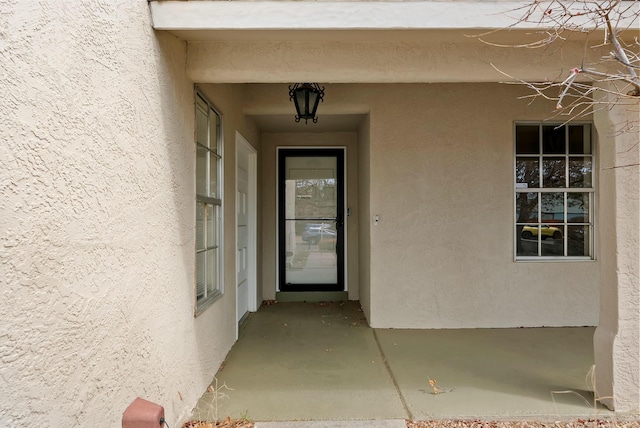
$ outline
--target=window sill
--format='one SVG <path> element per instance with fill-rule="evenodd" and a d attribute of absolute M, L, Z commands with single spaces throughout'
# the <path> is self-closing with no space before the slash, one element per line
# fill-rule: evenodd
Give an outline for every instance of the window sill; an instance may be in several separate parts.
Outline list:
<path fill-rule="evenodd" d="M 596 260 L 595 258 L 587 257 L 518 257 L 513 261 L 517 263 L 523 262 L 527 263 L 534 262 L 540 262 L 544 263 L 555 262 L 595 262 Z"/>
<path fill-rule="evenodd" d="M 205 300 L 200 302 L 196 304 L 196 308 L 194 313 L 194 317 L 198 317 L 201 314 L 215 302 L 219 300 L 224 294 L 217 289 L 214 293 Z"/>

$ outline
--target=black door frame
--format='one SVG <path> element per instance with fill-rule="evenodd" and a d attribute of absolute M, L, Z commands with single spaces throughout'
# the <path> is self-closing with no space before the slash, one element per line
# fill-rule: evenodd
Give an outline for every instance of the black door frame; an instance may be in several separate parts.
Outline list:
<path fill-rule="evenodd" d="M 277 184 L 278 192 L 277 214 L 278 218 L 278 267 L 279 291 L 345 291 L 344 271 L 345 267 L 344 257 L 345 253 L 345 229 L 344 225 L 345 211 L 345 174 L 344 167 L 345 149 L 341 148 L 278 148 L 278 180 Z M 285 214 L 285 181 L 286 165 L 285 158 L 290 157 L 336 157 L 336 169 L 337 207 L 336 228 L 337 284 L 296 284 L 286 283 L 286 254 L 285 225 L 286 221 Z"/>

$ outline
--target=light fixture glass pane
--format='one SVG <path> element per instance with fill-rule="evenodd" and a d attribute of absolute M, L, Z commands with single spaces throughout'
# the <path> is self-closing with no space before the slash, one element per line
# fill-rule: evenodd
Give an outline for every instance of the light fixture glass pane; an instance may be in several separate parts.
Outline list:
<path fill-rule="evenodd" d="M 539 139 L 539 125 L 516 125 L 516 154 L 540 154 Z"/>
<path fill-rule="evenodd" d="M 517 223 L 530 223 L 537 222 L 538 214 L 538 193 L 518 193 L 516 197 L 516 218 Z"/>
<path fill-rule="evenodd" d="M 589 223 L 589 193 L 567 193 L 567 221 L 571 223 Z"/>
<path fill-rule="evenodd" d="M 308 115 L 309 111 L 308 112 L 307 92 L 306 90 L 302 90 L 298 89 L 295 94 L 296 100 L 296 104 L 299 110 L 300 116 L 303 118 Z"/>
<path fill-rule="evenodd" d="M 196 295 L 198 300 L 199 300 L 205 297 L 206 265 L 206 252 L 196 253 Z"/>
<path fill-rule="evenodd" d="M 579 226 L 568 226 L 567 231 L 567 248 L 568 256 L 590 256 L 590 227 L 586 225 Z"/>
<path fill-rule="evenodd" d="M 311 116 L 315 116 L 315 115 L 317 108 L 317 104 L 319 101 L 319 94 L 316 92 L 310 91 L 309 94 L 309 108 Z"/>
<path fill-rule="evenodd" d="M 198 202 L 196 204 L 196 250 L 200 251 L 206 249 L 205 236 L 205 204 Z"/>
<path fill-rule="evenodd" d="M 545 157 L 543 160 L 543 188 L 559 188 L 566 187 L 566 157 Z"/>
<path fill-rule="evenodd" d="M 217 212 L 217 206 L 206 204 L 206 211 L 207 237 L 206 244 L 207 248 L 217 245 Z"/>
<path fill-rule="evenodd" d="M 539 187 L 540 177 L 539 157 L 532 158 L 520 157 L 516 161 L 516 188 L 535 188 Z"/>
<path fill-rule="evenodd" d="M 200 108 L 196 108 L 196 141 L 206 147 L 208 146 L 208 130 L 207 117 L 206 112 L 203 112 Z"/>
<path fill-rule="evenodd" d="M 544 221 L 564 222 L 564 192 L 554 193 L 541 193 L 541 220 Z"/>
<path fill-rule="evenodd" d="M 557 127 L 552 125 L 550 126 L 543 126 L 543 154 L 566 154 L 565 137 L 565 126 Z"/>
<path fill-rule="evenodd" d="M 210 295 L 217 287 L 217 281 L 218 283 L 217 274 L 217 249 L 211 249 L 206 251 L 207 259 L 207 270 L 206 277 L 207 291 Z"/>
<path fill-rule="evenodd" d="M 209 151 L 205 148 L 198 144 L 196 150 L 197 150 L 196 167 L 196 195 L 208 196 L 207 189 L 207 160 L 209 155 Z"/>
<path fill-rule="evenodd" d="M 592 157 L 569 157 L 569 187 L 574 188 L 587 188 L 592 187 Z"/>

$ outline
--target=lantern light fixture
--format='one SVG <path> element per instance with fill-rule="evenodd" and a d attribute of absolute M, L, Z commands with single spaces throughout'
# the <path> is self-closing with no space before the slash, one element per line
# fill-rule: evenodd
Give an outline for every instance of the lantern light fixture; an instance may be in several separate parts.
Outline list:
<path fill-rule="evenodd" d="M 319 102 L 323 101 L 324 93 L 324 87 L 321 88 L 317 83 L 297 83 L 292 86 L 289 86 L 290 101 L 294 101 L 297 114 L 295 118 L 295 122 L 300 122 L 301 119 L 304 119 L 306 124 L 308 120 L 312 120 L 313 123 L 317 123 L 318 118 L 317 118 L 316 114 Z"/>

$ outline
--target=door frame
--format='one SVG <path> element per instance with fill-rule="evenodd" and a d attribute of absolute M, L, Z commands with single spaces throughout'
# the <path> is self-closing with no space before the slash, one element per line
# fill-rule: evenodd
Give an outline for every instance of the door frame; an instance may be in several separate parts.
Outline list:
<path fill-rule="evenodd" d="M 241 156 L 247 158 L 248 188 L 247 202 L 248 214 L 248 253 L 247 258 L 248 270 L 247 274 L 248 292 L 248 312 L 256 312 L 258 307 L 257 278 L 257 150 L 236 130 L 235 188 L 235 196 L 237 199 L 238 188 L 238 175 Z M 235 255 L 236 270 L 234 284 L 236 288 L 236 304 L 235 308 L 236 316 L 236 340 L 238 337 L 240 320 L 238 318 L 238 297 L 237 288 L 238 274 L 237 270 L 238 254 L 237 207 L 237 200 L 236 198 L 234 221 L 235 225 Z"/>
<path fill-rule="evenodd" d="M 288 151 L 304 153 L 300 156 L 312 156 L 317 153 L 319 154 L 332 152 L 339 153 L 337 165 L 341 183 L 338 193 L 342 210 L 338 214 L 342 224 L 342 234 L 338 234 L 341 241 L 337 243 L 340 253 L 338 260 L 343 262 L 338 264 L 338 284 L 342 285 L 341 290 L 327 289 L 326 292 L 348 291 L 347 270 L 347 238 L 348 234 L 347 227 L 347 146 L 277 146 L 276 151 L 276 262 L 276 292 L 290 291 L 282 289 L 282 274 L 286 267 L 286 256 L 281 255 L 281 250 L 284 246 L 284 235 L 281 234 L 283 222 L 281 215 L 284 210 L 284 199 L 281 199 L 283 182 L 281 175 L 282 160 L 285 156 L 281 153 Z M 310 291 L 301 288 L 299 292 Z"/>

